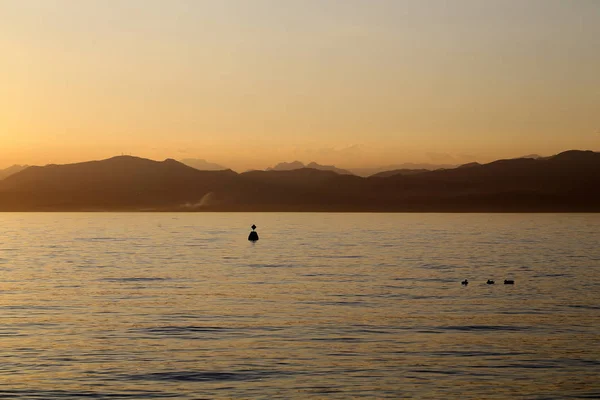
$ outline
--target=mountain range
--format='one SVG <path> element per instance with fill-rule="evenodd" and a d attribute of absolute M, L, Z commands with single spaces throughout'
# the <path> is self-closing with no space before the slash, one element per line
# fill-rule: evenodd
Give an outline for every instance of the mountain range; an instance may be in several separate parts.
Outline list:
<path fill-rule="evenodd" d="M 354 168 L 348 169 L 355 175 L 363 177 L 368 177 L 380 174 L 389 175 L 390 172 L 395 171 L 429 171 L 441 169 L 450 169 L 458 166 L 454 164 L 442 164 L 420 163 L 404 163 L 400 164 L 395 164 L 378 167 L 366 168 Z"/>
<path fill-rule="evenodd" d="M 14 165 L 5 169 L 0 169 L 0 180 L 4 179 L 9 176 L 13 174 L 21 171 L 28 167 L 27 165 Z"/>
<path fill-rule="evenodd" d="M 228 168 L 218 164 L 209 162 L 204 159 L 187 158 L 187 159 L 180 160 L 180 162 L 195 169 L 199 170 L 210 171 L 227 170 Z"/>
<path fill-rule="evenodd" d="M 0 211 L 277 211 L 446 212 L 600 212 L 600 152 L 571 150 L 551 157 L 501 160 L 485 164 L 472 163 L 458 168 L 398 173 L 387 176 L 362 177 L 312 168 L 285 170 L 251 171 L 239 174 L 231 170 L 201 171 L 171 159 L 160 162 L 129 156 L 121 156 L 99 161 L 25 168 L 0 181 Z"/>
<path fill-rule="evenodd" d="M 332 165 L 321 165 L 315 162 L 311 162 L 306 165 L 299 161 L 295 161 L 290 163 L 284 162 L 278 164 L 274 167 L 270 168 L 267 168 L 267 171 L 288 171 L 300 169 L 307 168 L 325 171 L 332 171 L 342 175 L 353 175 L 353 173 L 348 170 L 338 168 Z"/>

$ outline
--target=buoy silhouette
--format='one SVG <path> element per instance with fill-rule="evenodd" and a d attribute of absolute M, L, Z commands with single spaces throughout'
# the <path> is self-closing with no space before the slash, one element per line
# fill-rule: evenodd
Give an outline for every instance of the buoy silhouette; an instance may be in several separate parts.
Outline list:
<path fill-rule="evenodd" d="M 248 240 L 254 242 L 259 240 L 259 238 L 258 233 L 254 230 L 256 229 L 256 225 L 252 224 L 254 225 L 251 226 L 252 230 L 249 235 Z"/>

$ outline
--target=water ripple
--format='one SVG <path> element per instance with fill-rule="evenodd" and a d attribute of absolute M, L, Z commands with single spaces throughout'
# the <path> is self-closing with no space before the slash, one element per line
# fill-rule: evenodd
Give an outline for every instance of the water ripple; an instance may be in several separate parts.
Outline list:
<path fill-rule="evenodd" d="M 295 214 L 263 213 L 134 214 L 124 213 L 22 214 L 0 213 L 1 314 L 0 341 L 0 398 L 39 399 L 147 399 L 158 398 L 205 399 L 403 398 L 484 399 L 598 398 L 600 370 L 598 328 L 600 317 L 600 214 Z M 257 245 L 248 244 L 246 228 L 254 223 L 260 226 L 261 242 Z M 501 280 L 514 277 L 517 286 L 485 285 L 487 279 Z M 472 283 L 465 287 L 459 283 L 466 278 Z"/>
<path fill-rule="evenodd" d="M 206 371 L 174 371 L 156 372 L 144 374 L 128 374 L 122 375 L 118 378 L 125 380 L 160 381 L 190 382 L 225 381 L 250 381 L 263 380 L 278 375 L 274 372 L 268 371 L 245 370 L 245 371 L 226 372 Z"/>

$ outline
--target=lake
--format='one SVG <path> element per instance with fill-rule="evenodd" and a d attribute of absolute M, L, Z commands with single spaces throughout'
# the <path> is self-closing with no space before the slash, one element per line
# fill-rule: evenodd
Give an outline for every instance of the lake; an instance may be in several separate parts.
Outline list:
<path fill-rule="evenodd" d="M 600 214 L 369 214 L 275 213 L 0 213 L 0 398 L 41 399 L 86 398 L 100 399 L 357 398 L 520 398 L 600 398 Z M 251 244 L 247 238 L 251 224 L 257 224 L 260 241 Z M 503 285 L 504 279 L 515 279 L 515 285 Z"/>

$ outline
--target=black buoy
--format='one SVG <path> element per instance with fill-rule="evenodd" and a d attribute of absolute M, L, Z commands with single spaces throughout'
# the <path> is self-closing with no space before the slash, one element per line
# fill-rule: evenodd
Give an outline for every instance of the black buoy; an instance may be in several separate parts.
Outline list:
<path fill-rule="evenodd" d="M 506 285 L 507 284 L 514 284 L 514 280 L 504 280 L 504 284 Z"/>
<path fill-rule="evenodd" d="M 494 284 L 495 284 L 495 281 L 494 280 L 490 280 L 488 279 L 486 283 L 489 285 Z"/>
<path fill-rule="evenodd" d="M 249 235 L 248 240 L 254 242 L 259 240 L 259 238 L 258 233 L 254 230 L 256 229 L 256 225 L 252 224 L 254 225 L 251 226 L 252 230 Z"/>
<path fill-rule="evenodd" d="M 461 282 L 461 284 L 466 286 L 467 284 L 468 286 L 468 282 L 469 283 L 467 279 L 465 279 L 465 280 Z"/>

